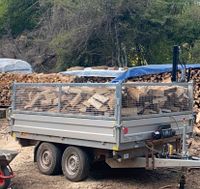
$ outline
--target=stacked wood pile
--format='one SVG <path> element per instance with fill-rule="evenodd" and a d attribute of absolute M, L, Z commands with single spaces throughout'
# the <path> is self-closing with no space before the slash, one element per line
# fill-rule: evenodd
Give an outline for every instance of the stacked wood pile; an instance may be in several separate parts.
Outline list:
<path fill-rule="evenodd" d="M 17 110 L 27 111 L 44 112 L 50 112 L 59 113 L 57 112 L 66 113 L 77 113 L 85 115 L 95 115 L 114 116 L 114 109 L 115 105 L 114 98 L 115 90 L 111 88 L 99 87 L 100 88 L 94 87 L 87 87 L 85 86 L 81 87 L 77 87 L 63 86 L 61 93 L 57 87 L 40 87 L 38 88 L 29 86 L 22 89 L 20 88 L 16 95 L 21 98 L 17 98 L 16 105 Z M 60 107 L 58 106 L 59 102 L 60 97 Z"/>
<path fill-rule="evenodd" d="M 122 115 L 125 116 L 130 116 L 145 115 L 154 114 L 171 113 L 175 112 L 188 111 L 189 109 L 189 101 L 188 92 L 186 88 L 178 86 L 169 87 L 165 86 L 164 87 L 160 86 L 142 86 L 138 87 L 127 87 L 123 92 L 122 106 L 123 105 L 122 111 Z"/>
<path fill-rule="evenodd" d="M 33 87 L 29 86 L 23 87 L 18 87 L 16 95 L 18 100 L 15 102 L 17 110 L 27 111 L 65 113 L 71 113 L 89 115 L 96 115 L 113 116 L 116 103 L 115 100 L 115 88 L 101 87 L 93 87 L 81 86 L 83 87 L 62 86 L 61 92 L 57 86 L 48 87 L 42 86 L 38 87 Z M 123 88 L 122 111 L 122 116 L 129 116 L 146 115 L 153 114 L 170 113 L 184 111 L 189 111 L 189 99 L 187 90 L 183 87 L 177 86 L 170 87 L 152 86 L 147 86 L 135 87 L 132 86 Z M 59 99 L 60 101 L 60 107 L 59 104 Z"/>
<path fill-rule="evenodd" d="M 138 87 L 137 89 L 127 90 L 124 94 L 124 102 L 132 102 L 129 104 L 123 104 L 125 109 L 123 109 L 124 115 L 128 115 L 132 114 L 143 115 L 156 113 L 161 112 L 169 112 L 182 111 L 185 107 L 176 104 L 181 104 L 180 102 L 184 102 L 183 104 L 188 101 L 188 96 L 179 95 L 177 91 L 181 91 L 179 88 L 169 89 L 158 89 L 161 91 L 157 92 L 151 88 L 152 89 L 145 89 L 146 93 L 143 91 L 138 92 Z M 18 82 L 33 83 L 40 83 L 71 82 L 81 83 L 86 82 L 108 82 L 112 78 L 106 79 L 92 77 L 88 78 L 80 78 L 69 76 L 64 76 L 60 74 L 37 74 L 21 75 L 8 73 L 6 74 L 0 74 L 0 106 L 10 105 L 11 87 L 14 81 Z M 105 96 L 100 93 L 94 92 L 90 94 L 72 93 L 71 99 L 67 99 L 62 103 L 66 105 L 65 106 L 69 103 L 70 107 L 62 107 L 61 111 L 72 111 L 71 107 L 76 107 L 76 112 L 88 112 L 94 110 L 94 112 L 103 112 L 102 110 L 107 108 L 108 112 L 114 108 L 105 103 L 101 106 L 102 103 L 100 99 L 100 104 L 98 103 L 99 101 L 95 95 L 95 94 L 100 95 L 104 96 L 106 98 L 109 98 L 108 102 L 112 101 L 108 93 Z M 191 73 L 191 79 L 194 80 L 194 108 L 200 118 L 200 97 L 199 93 L 200 87 L 200 70 L 194 69 Z M 171 82 L 171 73 L 164 73 L 162 74 L 152 75 L 131 79 L 128 81 L 139 82 Z M 47 106 L 49 103 L 44 97 L 42 104 Z M 132 110 L 130 113 L 130 108 L 131 103 L 138 109 Z M 33 101 L 32 105 L 39 101 L 30 95 L 30 96 Z M 90 106 L 85 104 L 83 100 L 88 101 L 89 99 Z M 56 100 L 51 104 L 54 108 Z M 94 101 L 96 98 L 95 102 L 97 101 L 96 105 L 92 104 Z M 80 102 L 74 105 L 73 106 L 73 102 Z M 171 90 L 174 92 L 167 92 Z M 27 103 L 24 107 L 28 105 Z"/>
<path fill-rule="evenodd" d="M 194 105 L 194 111 L 196 114 L 196 124 L 195 131 L 200 137 L 200 70 L 198 69 L 192 69 L 191 72 L 190 79 L 193 81 L 194 85 Z M 170 82 L 171 80 L 171 73 L 162 73 L 164 74 L 150 75 L 142 77 L 135 78 L 133 79 L 129 79 L 129 81 L 138 82 L 138 81 L 142 82 L 161 82 L 165 83 L 166 82 Z M 179 75 L 180 77 L 180 74 Z"/>
<path fill-rule="evenodd" d="M 75 77 L 71 76 L 64 76 L 60 74 L 35 74 L 37 73 L 31 74 L 20 74 L 6 73 L 2 73 L 4 74 L 0 74 L 0 106 L 10 106 L 11 102 L 11 90 L 13 82 L 33 83 L 48 83 L 48 82 L 52 83 L 59 82 L 57 83 L 65 82 L 70 83 L 74 81 L 75 79 Z"/>
<path fill-rule="evenodd" d="M 190 80 L 193 81 L 194 85 L 194 109 L 196 113 L 200 107 L 200 74 L 200 70 L 198 69 L 194 69 L 190 71 L 192 72 L 191 73 Z M 162 73 L 164 74 L 149 75 L 141 77 L 133 78 L 128 80 L 128 82 L 154 82 L 167 83 L 171 82 L 171 73 Z M 180 77 L 180 72 L 179 74 L 179 79 Z"/>
<path fill-rule="evenodd" d="M 114 78 L 99 77 L 78 77 L 73 81 L 76 83 L 104 83 L 111 82 Z"/>

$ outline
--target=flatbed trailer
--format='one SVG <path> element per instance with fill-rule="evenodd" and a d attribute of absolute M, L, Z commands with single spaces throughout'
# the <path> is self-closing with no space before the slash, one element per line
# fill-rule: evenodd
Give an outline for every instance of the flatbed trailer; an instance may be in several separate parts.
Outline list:
<path fill-rule="evenodd" d="M 193 83 L 114 83 L 96 84 L 92 83 L 70 84 L 49 83 L 43 84 L 35 84 L 15 83 L 13 87 L 13 92 L 12 107 L 10 113 L 10 133 L 19 140 L 23 146 L 35 145 L 34 157 L 37 162 L 40 172 L 49 175 L 59 173 L 61 168 L 66 178 L 72 181 L 79 181 L 85 179 L 88 175 L 90 166 L 94 161 L 103 160 L 112 168 L 127 168 L 142 167 L 150 169 L 154 169 L 160 167 L 200 167 L 200 161 L 189 156 L 187 150 L 186 139 L 192 133 L 194 117 L 192 109 L 193 107 Z M 90 100 L 95 96 L 101 96 L 101 100 L 96 99 L 98 103 L 86 107 L 84 111 L 80 111 L 80 102 L 94 102 Z M 100 108 L 103 101 L 106 107 L 102 112 Z M 72 96 L 71 101 L 63 101 L 64 97 L 68 98 Z M 108 93 L 103 94 L 103 91 L 109 91 L 110 101 L 108 102 Z M 50 94 L 46 95 L 45 91 L 55 91 Z M 135 96 L 141 89 L 144 93 Z M 132 91 L 132 99 L 127 93 Z M 165 96 L 165 101 L 162 100 L 161 96 Z M 75 98 L 78 103 L 73 103 Z M 184 99 L 179 102 L 180 97 Z M 108 104 L 112 100 L 112 105 Z M 162 94 L 157 93 L 160 90 Z M 57 102 L 51 104 L 48 102 Z M 45 95 L 47 99 L 43 99 Z"/>

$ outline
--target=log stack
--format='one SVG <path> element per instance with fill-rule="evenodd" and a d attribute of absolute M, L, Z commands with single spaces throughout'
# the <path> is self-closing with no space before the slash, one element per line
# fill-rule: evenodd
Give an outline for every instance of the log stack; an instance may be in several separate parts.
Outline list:
<path fill-rule="evenodd" d="M 192 82 L 193 80 L 194 86 L 194 109 L 196 113 L 200 107 L 200 70 L 198 69 L 193 69 L 192 71 L 191 69 L 191 74 L 190 78 Z M 129 79 L 128 82 L 154 82 L 167 83 L 171 82 L 171 73 L 162 73 L 164 74 L 150 75 Z M 180 74 L 179 72 L 179 76 L 180 78 Z"/>
<path fill-rule="evenodd" d="M 69 83 L 74 82 L 75 78 L 76 77 L 70 76 L 64 76 L 60 74 L 35 74 L 37 73 L 31 74 L 20 74 L 6 73 L 2 73 L 4 74 L 0 74 L 0 107 L 5 106 L 10 106 L 11 102 L 11 93 L 12 85 L 14 82 L 33 83 L 49 83 L 47 82 L 54 83 L 61 83 L 65 82 Z"/>
<path fill-rule="evenodd" d="M 21 89 L 17 90 L 16 96 L 21 98 L 17 98 L 16 105 L 17 110 L 25 111 L 46 112 L 52 112 L 56 113 L 60 112 L 63 113 L 67 113 L 89 115 L 114 116 L 114 111 L 115 103 L 114 101 L 115 89 L 102 87 L 99 88 L 95 87 L 87 87 L 85 86 L 81 87 L 77 87 L 63 86 L 61 93 L 58 88 L 54 87 L 42 87 L 38 88 L 34 87 L 26 87 L 23 89 L 19 88 Z M 58 105 L 60 99 L 60 106 Z"/>
<path fill-rule="evenodd" d="M 190 79 L 193 81 L 194 85 L 194 107 L 194 111 L 196 114 L 196 127 L 194 128 L 196 133 L 200 136 L 200 70 L 198 69 L 192 69 Z M 165 73 L 161 74 L 153 75 L 149 75 L 142 77 L 135 78 L 133 79 L 129 79 L 129 81 L 136 82 L 164 82 L 162 83 L 170 82 L 171 80 L 171 73 Z M 179 74 L 180 76 L 180 73 Z"/>
<path fill-rule="evenodd" d="M 115 96 L 115 88 L 101 87 L 91 87 L 83 86 L 79 87 L 71 86 L 64 86 L 60 89 L 56 86 L 47 87 L 43 86 L 38 87 L 34 87 L 28 86 L 22 88 L 22 87 L 17 88 L 16 99 L 15 105 L 17 110 L 26 111 L 65 113 L 71 113 L 87 115 L 94 115 L 113 116 L 115 108 L 116 103 Z M 170 113 L 184 111 L 189 111 L 189 99 L 187 90 L 183 87 L 177 86 L 170 87 L 152 86 L 142 86 L 138 87 L 129 86 L 123 87 L 122 102 L 122 116 L 126 117 L 133 116 L 155 114 Z"/>
<path fill-rule="evenodd" d="M 125 116 L 130 116 L 145 115 L 154 114 L 171 113 L 184 111 L 188 111 L 189 109 L 189 101 L 188 92 L 186 88 L 178 86 L 169 87 L 165 86 L 166 87 L 157 86 L 151 87 L 153 86 L 141 86 L 139 87 L 127 87 L 123 92 L 122 107 L 122 115 Z"/>
<path fill-rule="evenodd" d="M 4 74 L 0 74 L 0 106 L 10 106 L 11 88 L 13 81 L 19 82 L 32 83 L 53 83 L 57 82 L 61 83 L 68 82 L 66 83 L 73 82 L 77 83 L 90 82 L 101 82 L 101 83 L 110 81 L 113 78 L 105 79 L 92 77 L 84 78 L 83 77 L 79 78 L 70 76 L 64 76 L 60 74 L 35 74 L 21 75 L 15 74 L 8 73 Z M 165 91 L 163 96 L 156 96 L 156 92 L 148 89 L 146 96 L 142 93 L 140 94 L 136 88 L 135 91 L 131 93 L 129 89 L 124 95 L 125 95 L 124 99 L 130 99 L 131 102 L 136 104 L 137 112 L 137 114 L 142 114 L 153 113 L 164 110 L 169 111 L 177 111 L 185 107 L 177 107 L 177 105 L 173 104 L 174 102 L 173 98 L 175 93 L 170 97 Z M 200 97 L 199 93 L 200 89 L 200 70 L 194 68 L 191 72 L 191 79 L 194 80 L 194 109 L 200 117 Z M 132 79 L 129 79 L 129 81 L 138 82 L 171 82 L 171 73 L 162 73 L 164 74 L 150 75 L 136 78 Z M 86 100 L 91 104 L 92 103 L 91 107 L 98 111 L 98 108 L 102 108 L 99 103 L 93 104 L 96 98 L 88 95 Z M 78 102 L 80 98 L 86 97 L 82 94 L 74 93 L 74 99 L 70 99 L 71 101 L 70 106 L 73 107 L 73 103 Z M 136 110 L 130 110 L 130 108 L 126 103 L 123 108 L 129 108 L 122 111 L 129 112 L 123 114 L 131 114 L 131 111 L 135 115 Z M 86 110 L 87 113 L 89 107 L 87 107 L 86 102 L 80 102 L 85 106 L 81 107 L 79 112 Z M 156 107 L 152 105 L 152 101 L 154 105 L 155 104 L 163 104 L 163 107 Z M 171 108 L 167 107 L 170 105 L 165 102 L 172 102 Z M 48 101 L 42 101 L 43 105 L 48 104 Z M 187 101 L 187 97 L 183 97 L 183 101 Z M 149 107 L 153 107 L 151 111 L 150 112 Z M 101 93 L 97 93 L 97 96 L 102 94 Z M 67 105 L 67 99 L 65 103 Z M 177 97 L 176 99 L 181 99 Z M 68 108 L 65 109 L 68 111 Z M 108 106 L 108 104 L 105 105 Z"/>

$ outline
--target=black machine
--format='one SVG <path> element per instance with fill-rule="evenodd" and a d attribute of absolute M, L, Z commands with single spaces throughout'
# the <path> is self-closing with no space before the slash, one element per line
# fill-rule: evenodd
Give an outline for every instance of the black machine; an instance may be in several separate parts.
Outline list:
<path fill-rule="evenodd" d="M 187 82 L 185 81 L 189 82 L 190 78 L 191 69 L 187 70 L 186 67 L 185 63 L 183 63 L 180 59 L 181 51 L 181 47 L 177 45 L 176 44 L 173 48 L 173 59 L 172 76 L 172 82 L 178 82 L 176 81 L 183 82 Z M 180 64 L 182 68 L 181 71 L 181 77 L 178 81 L 178 70 L 179 72 L 178 65 Z M 187 74 L 187 78 L 186 76 Z"/>

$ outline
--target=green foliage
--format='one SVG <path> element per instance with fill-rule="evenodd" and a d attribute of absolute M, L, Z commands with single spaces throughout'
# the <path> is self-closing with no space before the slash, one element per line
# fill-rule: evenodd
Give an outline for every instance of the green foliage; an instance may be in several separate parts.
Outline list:
<path fill-rule="evenodd" d="M 25 30 L 30 30 L 34 28 L 37 25 L 38 19 L 40 15 L 40 8 L 38 0 L 8 0 L 9 5 L 8 8 L 8 12 L 7 16 L 9 21 L 11 32 L 15 36 L 19 34 Z"/>
<path fill-rule="evenodd" d="M 172 45 L 180 45 L 184 47 L 182 54 L 182 58 L 184 62 L 193 63 L 200 61 L 200 56 L 198 52 L 200 48 L 200 4 L 194 0 L 136 0 L 55 0 L 0 0 L 0 34 L 8 33 L 14 36 L 20 35 L 25 30 L 31 30 L 37 27 L 40 20 L 44 15 L 45 10 L 50 9 L 49 16 L 45 18 L 46 20 L 45 24 L 49 24 L 50 32 L 46 31 L 46 35 L 43 34 L 44 39 L 56 54 L 57 60 L 57 70 L 61 70 L 67 67 L 79 65 L 82 66 L 105 65 L 116 66 L 128 66 L 149 64 L 170 63 L 172 60 Z"/>
<path fill-rule="evenodd" d="M 62 28 L 52 42 L 51 47 L 62 53 L 57 53 L 61 60 L 59 64 L 62 68 L 74 65 L 80 65 L 87 66 L 104 64 L 111 65 L 124 66 L 128 64 L 129 66 L 134 65 L 168 63 L 172 61 L 172 46 L 176 44 L 181 45 L 188 42 L 190 46 L 194 46 L 195 41 L 199 39 L 200 27 L 199 23 L 200 7 L 195 4 L 193 0 L 156 0 L 152 1 L 126 0 L 105 0 L 101 1 L 95 0 L 85 0 L 84 3 L 80 0 L 55 0 L 54 3 L 66 12 L 62 16 L 65 22 L 69 23 L 69 28 Z M 73 25 L 71 22 L 73 19 Z"/>
<path fill-rule="evenodd" d="M 44 7 L 40 7 L 40 2 L 37 0 L 2 0 L 0 4 L 0 21 L 1 25 L 0 32 L 3 33 L 9 33 L 13 35 L 14 37 L 18 35 L 24 31 L 25 30 L 30 30 L 34 29 L 37 25 L 40 17 L 43 11 L 44 11 Z"/>
<path fill-rule="evenodd" d="M 5 18 L 7 14 L 7 5 L 6 0 L 1 0 L 0 3 L 0 34 L 3 34 L 4 32 L 4 28 L 6 24 L 5 19 Z"/>

